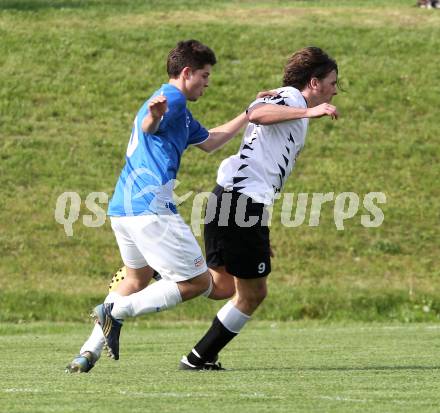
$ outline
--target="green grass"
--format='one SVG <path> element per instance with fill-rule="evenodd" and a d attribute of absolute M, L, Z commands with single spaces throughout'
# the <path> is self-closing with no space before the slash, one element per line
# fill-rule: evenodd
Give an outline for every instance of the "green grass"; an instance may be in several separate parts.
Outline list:
<path fill-rule="evenodd" d="M 385 220 L 381 227 L 367 230 L 359 223 L 363 208 L 346 225 L 345 231 L 336 231 L 331 203 L 323 207 L 320 227 L 285 228 L 280 225 L 280 204 L 275 208 L 271 239 L 276 253 L 270 282 L 270 296 L 259 314 L 261 318 L 290 320 L 296 318 L 434 320 L 439 314 L 438 218 L 439 176 L 438 96 L 440 91 L 437 56 L 440 44 L 440 12 L 414 8 L 411 1 L 202 1 L 67 1 L 0 1 L 0 229 L 0 320 L 75 320 L 84 318 L 91 303 L 104 296 L 109 277 L 120 265 L 119 254 L 109 225 L 99 228 L 85 228 L 81 218 L 88 213 L 83 203 L 89 192 L 102 191 L 110 195 L 120 171 L 135 112 L 154 89 L 166 80 L 165 61 L 168 50 L 181 38 L 198 38 L 213 47 L 219 60 L 206 96 L 190 108 L 207 127 L 219 125 L 244 109 L 258 90 L 279 86 L 284 62 L 293 51 L 308 44 L 320 45 L 338 60 L 344 91 L 334 100 L 342 115 L 338 123 L 325 119 L 311 122 L 307 145 L 287 186 L 287 192 L 356 192 L 362 197 L 372 190 L 386 193 Z M 237 150 L 238 138 L 210 157 L 192 148 L 183 158 L 177 193 L 211 190 L 220 161 Z M 66 191 L 78 191 L 83 201 L 80 219 L 73 225 L 74 237 L 66 237 L 62 226 L 55 222 L 54 212 L 57 196 Z M 169 318 L 210 318 L 218 304 L 187 305 Z M 180 209 L 185 219 L 189 220 L 192 197 Z"/>
<path fill-rule="evenodd" d="M 222 372 L 183 372 L 177 370 L 178 361 L 205 329 L 207 324 L 127 324 L 122 333 L 121 359 L 117 362 L 106 359 L 101 360 L 89 374 L 71 375 L 63 373 L 63 368 L 75 353 L 90 328 L 84 324 L 60 324 L 38 323 L 17 325 L 5 324 L 0 327 L 2 356 L 4 361 L 0 374 L 1 411 L 12 413 L 81 412 L 92 411 L 97 413 L 161 411 L 168 412 L 315 412 L 436 412 L 440 402 L 438 376 L 439 331 L 437 325 L 427 324 L 407 325 L 397 324 L 361 324 L 273 323 L 253 322 L 222 354 L 222 362 L 231 370 Z"/>

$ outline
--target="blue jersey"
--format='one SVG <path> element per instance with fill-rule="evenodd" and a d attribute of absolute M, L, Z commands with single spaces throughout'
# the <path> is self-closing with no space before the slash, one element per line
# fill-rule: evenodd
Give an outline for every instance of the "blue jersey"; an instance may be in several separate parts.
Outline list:
<path fill-rule="evenodd" d="M 142 128 L 142 121 L 148 113 L 148 100 L 143 105 L 136 116 L 126 154 L 126 163 L 120 175 L 112 198 L 109 204 L 108 215 L 113 216 L 126 216 L 150 214 L 168 214 L 177 213 L 176 207 L 173 201 L 172 194 L 174 183 L 180 164 L 182 154 L 189 144 L 198 144 L 207 139 L 209 133 L 192 115 L 186 106 L 186 98 L 180 90 L 171 84 L 165 84 L 154 93 L 150 99 L 162 93 L 167 99 L 168 109 L 160 123 L 157 131 L 153 134 L 143 133 Z"/>

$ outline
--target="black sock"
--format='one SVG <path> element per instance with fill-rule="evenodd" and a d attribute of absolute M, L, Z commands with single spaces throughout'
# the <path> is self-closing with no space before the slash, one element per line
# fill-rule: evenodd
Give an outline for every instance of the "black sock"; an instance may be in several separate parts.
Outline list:
<path fill-rule="evenodd" d="M 215 360 L 218 353 L 238 334 L 232 332 L 226 328 L 216 316 L 213 321 L 211 326 L 204 336 L 194 347 L 195 352 L 190 352 L 187 357 L 190 364 L 197 365 L 201 365 L 207 362 L 211 362 Z"/>

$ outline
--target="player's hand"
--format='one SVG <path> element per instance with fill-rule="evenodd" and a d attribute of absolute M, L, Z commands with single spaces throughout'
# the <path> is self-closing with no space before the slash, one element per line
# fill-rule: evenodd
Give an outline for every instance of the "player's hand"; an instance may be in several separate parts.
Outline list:
<path fill-rule="evenodd" d="M 324 103 L 317 106 L 307 109 L 307 113 L 309 118 L 319 118 L 325 116 L 329 116 L 333 119 L 338 119 L 339 115 L 339 114 L 336 107 L 328 103 Z"/>
<path fill-rule="evenodd" d="M 158 119 L 162 118 L 167 110 L 168 109 L 166 96 L 162 95 L 157 96 L 150 100 L 148 107 L 150 113 L 153 119 Z"/>
<path fill-rule="evenodd" d="M 269 247 L 270 253 L 270 257 L 274 258 L 275 256 L 274 250 L 273 250 L 271 246 Z"/>
<path fill-rule="evenodd" d="M 256 99 L 258 99 L 268 97 L 277 96 L 278 94 L 279 93 L 275 90 L 270 90 L 266 91 L 261 91 L 257 93 Z"/>

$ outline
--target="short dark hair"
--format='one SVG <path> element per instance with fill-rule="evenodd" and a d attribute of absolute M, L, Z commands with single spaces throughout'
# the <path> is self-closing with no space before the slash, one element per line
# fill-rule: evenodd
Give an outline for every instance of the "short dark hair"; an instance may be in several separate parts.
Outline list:
<path fill-rule="evenodd" d="M 175 48 L 170 51 L 167 61 L 167 72 L 170 78 L 177 78 L 185 67 L 189 67 L 194 70 L 202 69 L 206 64 L 215 65 L 216 63 L 216 58 L 214 52 L 207 46 L 196 40 L 179 41 Z"/>
<path fill-rule="evenodd" d="M 305 88 L 313 77 L 321 79 L 325 78 L 328 74 L 334 70 L 338 73 L 338 67 L 336 61 L 329 56 L 321 49 L 317 47 L 306 47 L 296 52 L 289 58 L 284 70 L 283 86 L 291 86 L 301 90 Z"/>

